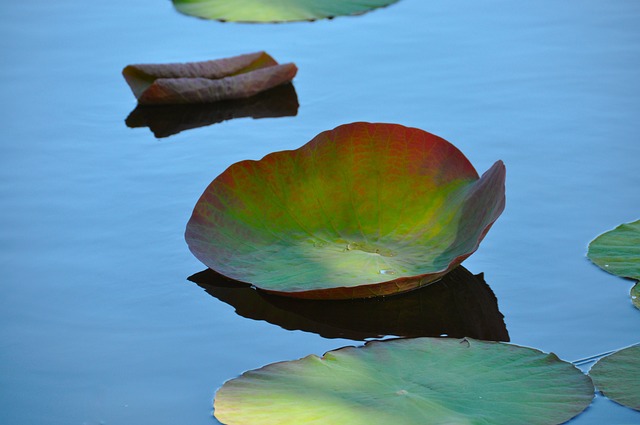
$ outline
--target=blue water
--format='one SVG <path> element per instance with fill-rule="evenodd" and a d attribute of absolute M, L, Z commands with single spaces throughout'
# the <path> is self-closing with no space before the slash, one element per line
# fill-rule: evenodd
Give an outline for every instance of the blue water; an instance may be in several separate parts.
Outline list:
<path fill-rule="evenodd" d="M 266 364 L 359 343 L 290 330 L 237 316 L 231 306 L 212 297 L 186 278 L 204 268 L 188 251 L 182 234 L 195 202 L 208 183 L 234 161 L 259 158 L 272 151 L 297 148 L 319 132 L 351 121 L 395 122 L 436 133 L 458 146 L 481 173 L 499 158 L 507 165 L 507 208 L 476 253 L 464 263 L 472 273 L 482 273 L 496 295 L 512 342 L 556 353 L 563 359 L 574 360 L 638 342 L 640 313 L 629 303 L 630 282 L 603 273 L 584 258 L 588 242 L 600 233 L 640 216 L 638 118 L 640 114 L 640 2 L 586 0 L 581 3 L 484 1 L 431 2 L 407 0 L 365 15 L 318 22 L 275 25 L 224 24 L 191 18 L 177 13 L 168 0 L 91 2 L 27 0 L 0 4 L 0 86 L 2 90 L 0 154 L 0 424 L 216 424 L 210 413 L 213 393 L 226 380 Z M 226 57 L 265 49 L 281 62 L 296 62 L 300 71 L 294 82 L 300 106 L 296 117 L 235 119 L 157 140 L 147 128 L 128 129 L 124 121 L 137 103 L 119 73 L 129 63 L 190 61 Z M 640 414 L 600 397 L 574 424 L 639 424 Z"/>

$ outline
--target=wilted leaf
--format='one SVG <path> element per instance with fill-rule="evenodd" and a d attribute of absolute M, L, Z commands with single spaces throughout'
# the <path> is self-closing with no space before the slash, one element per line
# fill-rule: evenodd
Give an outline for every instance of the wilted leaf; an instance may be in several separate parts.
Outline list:
<path fill-rule="evenodd" d="M 234 164 L 212 182 L 197 203 L 186 230 L 186 240 L 195 256 L 209 267 L 230 278 L 249 283 L 267 291 L 305 298 L 362 298 L 403 292 L 433 282 L 454 268 L 475 251 L 488 230 L 504 209 L 504 164 L 499 160 L 480 179 L 473 167 L 460 151 L 443 139 L 418 129 L 391 124 L 352 123 L 322 133 L 297 150 L 272 153 L 259 161 L 244 161 Z"/>
<path fill-rule="evenodd" d="M 234 307 L 238 315 L 257 320 L 263 320 L 290 330 L 300 330 L 316 333 L 326 338 L 343 338 L 362 340 L 392 335 L 406 337 L 429 336 L 470 337 L 484 340 L 509 341 L 509 337 L 504 321 L 504 316 L 500 313 L 495 295 L 485 282 L 482 274 L 475 276 L 463 267 L 459 266 L 443 277 L 438 283 L 392 297 L 336 301 L 299 299 L 268 294 L 236 281 L 232 281 L 209 269 L 188 278 L 204 288 L 209 294 Z"/>
<path fill-rule="evenodd" d="M 173 4 L 177 10 L 184 14 L 214 20 L 244 22 L 271 22 L 304 21 L 335 17 L 336 16 L 361 14 L 377 8 L 389 5 L 399 0 L 280 0 L 276 1 L 270 0 L 173 0 Z"/>
<path fill-rule="evenodd" d="M 279 65 L 272 57 L 263 52 L 259 52 L 229 58 L 200 62 L 164 64 L 148 64 L 130 65 L 124 68 L 123 75 L 140 104 L 172 104 L 195 103 L 210 103 L 223 100 L 247 98 L 277 86 L 291 82 L 298 70 L 294 64 Z"/>
<path fill-rule="evenodd" d="M 604 395 L 618 403 L 636 410 L 640 410 L 640 345 L 636 345 L 619 351 L 601 359 L 593 366 L 589 373 L 596 386 Z"/>
<path fill-rule="evenodd" d="M 312 355 L 299 360 L 277 363 L 249 372 L 224 384 L 215 396 L 214 413 L 218 420 L 227 425 L 297 425 L 310 423 L 332 425 L 429 425 L 434 424 L 551 425 L 563 423 L 582 412 L 591 402 L 594 392 L 591 380 L 571 364 L 559 360 L 555 355 L 513 345 L 469 339 L 458 340 L 430 338 L 374 341 L 360 348 L 348 347 L 326 353 L 322 358 Z"/>

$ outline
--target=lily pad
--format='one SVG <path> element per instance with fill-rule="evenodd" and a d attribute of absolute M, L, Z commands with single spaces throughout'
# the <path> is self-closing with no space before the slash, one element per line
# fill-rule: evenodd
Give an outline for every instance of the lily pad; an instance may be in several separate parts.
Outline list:
<path fill-rule="evenodd" d="M 590 243 L 587 256 L 594 263 L 604 270 L 615 275 L 640 281 L 640 220 L 620 225 L 614 229 L 599 236 Z M 638 297 L 640 290 L 639 284 L 637 283 L 631 290 L 630 295 L 633 305 L 640 310 L 640 301 Z"/>
<path fill-rule="evenodd" d="M 188 278 L 203 288 L 212 296 L 234 307 L 238 315 L 255 320 L 263 320 L 289 330 L 299 330 L 316 333 L 326 338 L 337 338 L 359 340 L 389 336 L 416 337 L 421 336 L 446 336 L 460 338 L 466 336 L 482 340 L 509 341 L 509 335 L 494 293 L 484 280 L 483 273 L 475 275 L 460 265 L 442 278 L 440 283 L 391 297 L 335 301 L 299 299 L 274 295 L 258 290 L 246 284 L 231 280 L 209 269 L 193 275 Z"/>
<path fill-rule="evenodd" d="M 623 224 L 599 236 L 589 244 L 588 253 L 588 258 L 602 269 L 614 275 L 640 280 L 640 219 L 631 223 Z"/>
<path fill-rule="evenodd" d="M 509 344 L 463 339 L 418 338 L 371 342 L 360 348 L 348 347 L 326 353 L 322 358 L 312 355 L 298 360 L 272 364 L 246 373 L 225 383 L 215 396 L 214 413 L 218 420 L 227 425 L 295 425 L 309 423 L 355 425 L 476 424 L 511 425 L 515 424 L 544 425 L 560 424 L 579 414 L 590 404 L 594 394 L 593 386 L 589 378 L 572 365 L 558 359 L 555 355 Z"/>
<path fill-rule="evenodd" d="M 640 345 L 636 345 L 619 351 L 601 359 L 592 367 L 589 373 L 596 386 L 604 395 L 618 403 L 636 410 L 640 410 Z"/>
<path fill-rule="evenodd" d="M 277 86 L 291 82 L 297 72 L 297 68 L 293 63 L 280 65 L 269 55 L 265 51 L 228 58 L 199 62 L 160 64 L 139 64 L 126 66 L 122 72 L 125 79 L 140 104 L 163 104 L 210 103 L 226 100 L 247 98 Z"/>
<path fill-rule="evenodd" d="M 481 178 L 464 155 L 450 143 L 425 131 L 393 124 L 352 123 L 322 133 L 297 150 L 271 153 L 259 161 L 246 160 L 232 165 L 211 183 L 197 202 L 186 229 L 186 240 L 192 253 L 208 267 L 230 278 L 251 284 L 263 290 L 294 297 L 332 299 L 363 298 L 404 292 L 433 282 L 457 266 L 477 249 L 480 242 L 504 208 L 505 167 L 501 161 L 496 162 Z"/>
<path fill-rule="evenodd" d="M 307 21 L 328 18 L 345 15 L 353 15 L 362 14 L 374 9 L 389 5 L 399 0 L 280 0 L 276 1 L 270 0 L 173 0 L 173 4 L 178 11 L 187 15 L 208 19 L 226 21 L 263 23 L 268 22 L 278 22 Z"/>

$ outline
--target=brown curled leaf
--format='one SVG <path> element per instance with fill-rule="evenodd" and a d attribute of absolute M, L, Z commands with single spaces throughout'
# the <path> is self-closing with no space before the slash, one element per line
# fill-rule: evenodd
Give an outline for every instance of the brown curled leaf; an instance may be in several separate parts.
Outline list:
<path fill-rule="evenodd" d="M 247 98 L 274 87 L 290 82 L 297 73 L 297 68 L 293 63 L 280 65 L 265 51 L 228 58 L 208 61 L 187 63 L 130 65 L 124 68 L 123 75 L 140 104 L 166 104 L 209 103 L 225 100 Z"/>

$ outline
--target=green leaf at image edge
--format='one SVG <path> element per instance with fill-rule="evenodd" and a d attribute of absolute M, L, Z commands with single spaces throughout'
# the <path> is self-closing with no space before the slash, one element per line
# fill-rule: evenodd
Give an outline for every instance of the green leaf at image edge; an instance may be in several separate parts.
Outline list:
<path fill-rule="evenodd" d="M 617 352 L 601 359 L 592 367 L 589 374 L 597 388 L 607 397 L 618 403 L 636 410 L 640 410 L 640 345 L 636 345 Z"/>
<path fill-rule="evenodd" d="M 587 256 L 594 263 L 604 270 L 615 275 L 640 280 L 640 220 L 629 223 L 623 224 L 610 231 L 604 233 L 599 236 L 590 243 Z"/>
<path fill-rule="evenodd" d="M 225 425 L 288 425 L 309 423 L 357 425 L 472 424 L 509 424 L 549 425 L 563 423 L 582 412 L 591 402 L 594 392 L 591 380 L 575 367 L 551 354 L 509 344 L 488 342 L 469 339 L 416 338 L 369 342 L 363 348 L 348 347 L 328 352 L 321 358 L 313 355 L 294 361 L 276 363 L 245 373 L 240 377 L 226 382 L 215 396 L 214 415 Z"/>
<path fill-rule="evenodd" d="M 589 244 L 587 256 L 591 261 L 602 269 L 617 276 L 634 279 L 640 281 L 640 220 L 629 223 L 623 224 L 610 231 L 603 233 L 595 239 Z M 633 305 L 640 310 L 640 287 L 637 283 L 631 290 L 630 295 Z"/>
<path fill-rule="evenodd" d="M 387 6 L 399 0 L 281 0 L 277 1 L 257 0 L 173 0 L 174 7 L 180 12 L 187 15 L 208 19 L 223 21 L 257 23 L 307 21 L 350 15 L 359 15 L 378 8 Z"/>

